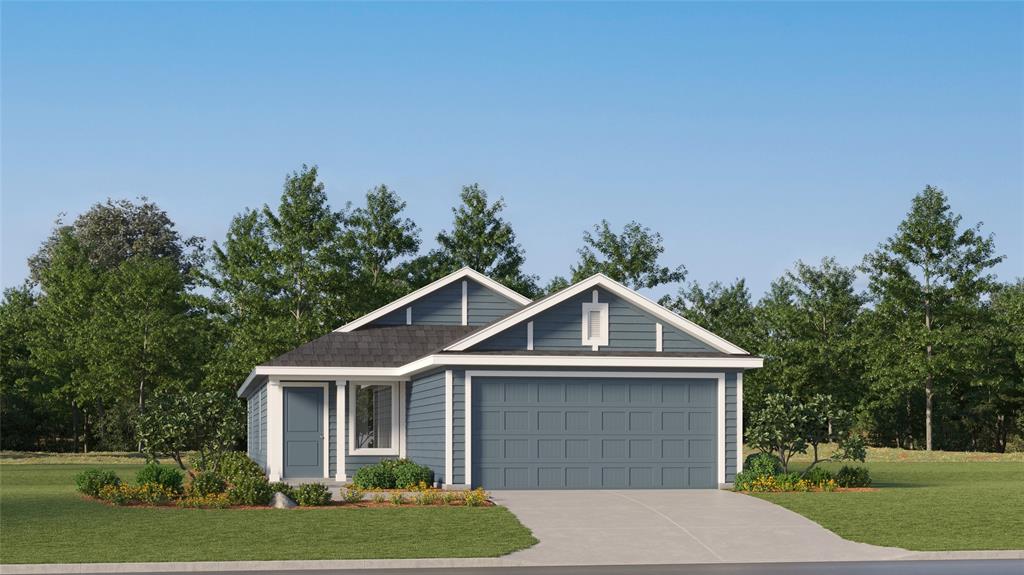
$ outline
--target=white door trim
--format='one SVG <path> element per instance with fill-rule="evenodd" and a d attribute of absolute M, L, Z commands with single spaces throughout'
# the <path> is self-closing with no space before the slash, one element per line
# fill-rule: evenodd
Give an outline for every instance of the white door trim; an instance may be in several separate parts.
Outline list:
<path fill-rule="evenodd" d="M 573 378 L 625 378 L 648 379 L 717 379 L 717 409 L 718 413 L 716 441 L 718 446 L 718 457 L 716 461 L 718 484 L 724 484 L 725 475 L 725 372 L 624 372 L 602 371 L 529 371 L 487 370 L 466 370 L 465 375 L 465 483 L 467 487 L 472 486 L 472 452 L 471 445 L 472 419 L 471 398 L 473 377 L 550 377 Z"/>

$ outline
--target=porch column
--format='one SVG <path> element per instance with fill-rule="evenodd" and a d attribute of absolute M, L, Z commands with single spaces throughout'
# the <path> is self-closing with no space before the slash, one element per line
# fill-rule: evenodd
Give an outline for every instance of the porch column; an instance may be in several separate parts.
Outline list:
<path fill-rule="evenodd" d="M 336 390 L 336 473 L 335 480 L 342 482 L 347 481 L 345 459 L 346 452 L 345 443 L 345 432 L 347 417 L 346 405 L 347 391 L 347 380 L 335 380 Z"/>
<path fill-rule="evenodd" d="M 283 396 L 282 387 L 278 378 L 269 378 L 267 386 L 267 460 L 269 481 L 281 481 L 283 469 Z"/>

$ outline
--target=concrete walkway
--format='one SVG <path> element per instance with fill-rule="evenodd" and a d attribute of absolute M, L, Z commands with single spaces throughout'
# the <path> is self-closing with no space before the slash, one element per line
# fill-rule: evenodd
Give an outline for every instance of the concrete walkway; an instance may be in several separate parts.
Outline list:
<path fill-rule="evenodd" d="M 541 541 L 534 547 L 508 555 L 506 559 L 530 565 L 605 564 L 651 564 L 894 560 L 914 554 L 904 549 L 881 547 L 848 541 L 795 513 L 757 498 L 722 490 L 651 490 L 603 491 L 507 491 L 494 493 L 495 502 L 508 507 Z"/>

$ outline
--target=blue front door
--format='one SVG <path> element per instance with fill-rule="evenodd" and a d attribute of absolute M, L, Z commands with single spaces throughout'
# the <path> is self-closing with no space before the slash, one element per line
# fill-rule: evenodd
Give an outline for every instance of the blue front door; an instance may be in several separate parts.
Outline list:
<path fill-rule="evenodd" d="M 323 415 L 323 388 L 284 387 L 284 476 L 292 478 L 319 478 L 324 476 L 323 445 L 324 438 Z"/>

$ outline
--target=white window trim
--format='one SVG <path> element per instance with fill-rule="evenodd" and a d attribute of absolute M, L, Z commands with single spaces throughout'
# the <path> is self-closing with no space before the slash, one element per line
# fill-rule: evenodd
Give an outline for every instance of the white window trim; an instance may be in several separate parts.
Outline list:
<path fill-rule="evenodd" d="M 655 352 L 663 352 L 663 327 L 661 323 L 656 323 L 656 335 Z"/>
<path fill-rule="evenodd" d="M 466 370 L 465 375 L 465 400 L 466 404 L 465 415 L 465 483 L 467 487 L 472 487 L 472 443 L 471 439 L 472 421 L 471 417 L 472 381 L 473 377 L 550 377 L 573 378 L 626 378 L 649 379 L 677 379 L 681 378 L 698 379 L 713 379 L 717 381 L 717 429 L 718 458 L 716 463 L 718 484 L 724 486 L 726 465 L 725 456 L 726 431 L 725 420 L 725 372 L 636 372 L 614 371 L 518 371 L 496 370 Z"/>
<path fill-rule="evenodd" d="M 468 283 L 465 279 L 461 283 L 462 298 L 461 303 L 461 317 L 462 325 L 468 325 Z"/>
<path fill-rule="evenodd" d="M 349 385 L 349 398 L 348 426 L 349 434 L 348 455 L 400 455 L 400 438 L 399 429 L 401 425 L 399 403 L 403 400 L 400 394 L 400 382 L 396 381 L 383 382 L 375 381 L 352 381 Z M 357 388 L 361 385 L 388 385 L 392 387 L 392 414 L 391 447 L 387 448 L 356 448 L 356 421 L 355 417 Z"/>
<path fill-rule="evenodd" d="M 582 304 L 581 339 L 581 345 L 587 345 L 591 346 L 592 350 L 597 351 L 600 346 L 609 346 L 609 330 L 608 303 L 602 303 L 592 302 Z M 597 310 L 601 315 L 600 336 L 596 338 L 588 338 L 589 331 L 590 313 Z"/>
<path fill-rule="evenodd" d="M 526 348 L 529 352 L 534 350 L 534 321 L 528 322 L 526 327 L 527 331 L 527 335 Z"/>

